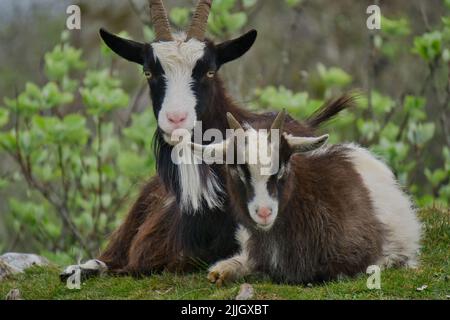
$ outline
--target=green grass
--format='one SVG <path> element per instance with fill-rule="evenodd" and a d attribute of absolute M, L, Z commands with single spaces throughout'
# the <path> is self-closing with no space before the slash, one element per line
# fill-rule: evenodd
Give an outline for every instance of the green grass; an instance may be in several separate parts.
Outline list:
<path fill-rule="evenodd" d="M 421 211 L 420 216 L 424 224 L 425 228 L 421 258 L 421 266 L 416 270 L 394 269 L 386 270 L 381 273 L 381 290 L 370 290 L 366 288 L 367 275 L 362 275 L 356 278 L 337 281 L 311 287 L 303 286 L 276 285 L 267 280 L 252 276 L 245 280 L 253 285 L 256 299 L 448 299 L 450 292 L 450 210 L 429 209 Z M 25 274 L 15 276 L 0 283 L 0 297 L 4 297 L 12 288 L 18 288 L 21 292 L 24 299 L 232 299 L 237 295 L 241 283 L 230 284 L 221 288 L 217 288 L 206 280 L 206 272 L 186 275 L 177 275 L 166 273 L 140 279 L 134 279 L 130 277 L 115 277 L 107 276 L 99 278 L 91 279 L 82 285 L 81 290 L 69 290 L 65 285 L 61 284 L 58 277 L 60 268 L 54 266 L 45 268 L 36 267 L 28 270 Z M 415 290 L 422 285 L 428 285 L 427 289 L 420 291 Z"/>

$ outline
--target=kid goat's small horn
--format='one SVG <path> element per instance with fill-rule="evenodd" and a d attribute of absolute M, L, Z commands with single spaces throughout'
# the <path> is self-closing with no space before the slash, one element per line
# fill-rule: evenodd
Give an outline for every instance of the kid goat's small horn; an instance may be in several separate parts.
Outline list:
<path fill-rule="evenodd" d="M 150 16 L 155 30 L 156 40 L 159 41 L 174 41 L 170 30 L 170 26 L 166 11 L 164 6 L 162 0 L 149 0 L 150 12 Z"/>
<path fill-rule="evenodd" d="M 236 119 L 230 112 L 227 112 L 227 118 L 228 124 L 230 129 L 236 130 L 243 129 L 239 122 Z"/>
<path fill-rule="evenodd" d="M 188 30 L 187 36 L 187 40 L 194 38 L 200 41 L 204 41 L 207 27 L 207 23 L 212 4 L 212 0 L 199 0 L 194 14 L 192 20 L 191 24 Z"/>
<path fill-rule="evenodd" d="M 268 134 L 269 141 L 271 141 L 271 136 L 272 130 L 279 130 L 280 132 L 280 136 L 281 138 L 281 133 L 283 130 L 284 125 L 286 116 L 286 112 L 283 108 L 283 110 L 279 112 L 272 125 Z"/>

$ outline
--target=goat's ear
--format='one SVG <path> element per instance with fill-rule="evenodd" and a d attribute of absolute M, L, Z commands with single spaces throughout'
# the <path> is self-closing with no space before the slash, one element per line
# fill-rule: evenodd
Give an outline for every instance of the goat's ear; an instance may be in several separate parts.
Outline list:
<path fill-rule="evenodd" d="M 251 30 L 242 36 L 236 39 L 230 40 L 222 43 L 216 46 L 217 54 L 217 64 L 219 67 L 224 64 L 228 62 L 232 61 L 240 57 L 246 53 L 253 45 L 256 39 L 257 35 L 257 30 Z"/>
<path fill-rule="evenodd" d="M 103 40 L 108 47 L 114 52 L 123 58 L 130 61 L 143 65 L 144 63 L 144 44 L 130 40 L 122 38 L 110 33 L 102 28 L 100 31 L 100 35 Z"/>
<path fill-rule="evenodd" d="M 318 137 L 296 137 L 288 134 L 284 134 L 284 138 L 285 138 L 293 153 L 303 153 L 315 150 L 319 148 L 325 144 L 329 137 L 328 134 Z"/>

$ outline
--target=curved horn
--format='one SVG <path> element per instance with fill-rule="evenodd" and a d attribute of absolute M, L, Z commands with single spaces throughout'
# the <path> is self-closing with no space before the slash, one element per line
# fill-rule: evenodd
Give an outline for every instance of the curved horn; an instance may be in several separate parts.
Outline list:
<path fill-rule="evenodd" d="M 187 40 L 194 38 L 198 40 L 203 41 L 204 40 L 207 27 L 207 23 L 212 4 L 212 0 L 199 0 L 195 12 L 193 16 L 192 21 L 187 34 Z"/>
<path fill-rule="evenodd" d="M 166 11 L 164 6 L 162 0 L 149 0 L 150 12 L 151 19 L 154 27 L 157 41 L 174 41 L 170 30 L 170 26 Z"/>
<path fill-rule="evenodd" d="M 229 112 L 227 112 L 227 118 L 230 129 L 237 130 L 241 129 L 243 130 L 242 126 L 240 124 L 233 115 Z"/>
<path fill-rule="evenodd" d="M 280 130 L 280 137 L 283 130 L 284 125 L 286 116 L 286 112 L 284 108 L 283 110 L 279 112 L 272 125 L 269 132 L 268 137 L 269 141 L 271 141 L 271 136 L 272 130 Z"/>

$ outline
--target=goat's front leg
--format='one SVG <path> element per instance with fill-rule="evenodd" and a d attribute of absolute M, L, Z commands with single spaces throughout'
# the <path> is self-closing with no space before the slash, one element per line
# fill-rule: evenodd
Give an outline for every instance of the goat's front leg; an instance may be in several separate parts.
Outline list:
<path fill-rule="evenodd" d="M 214 283 L 218 286 L 222 285 L 226 282 L 231 282 L 239 279 L 251 273 L 251 268 L 250 268 L 246 259 L 243 259 L 241 255 L 237 255 L 226 260 L 222 260 L 213 265 L 209 270 L 208 279 L 210 282 Z"/>
<path fill-rule="evenodd" d="M 232 257 L 218 262 L 209 268 L 208 280 L 216 285 L 221 286 L 225 282 L 229 282 L 237 280 L 251 273 L 252 271 L 252 264 L 249 258 L 248 253 L 248 248 L 247 243 L 250 236 L 247 230 L 241 226 L 236 233 L 236 237 L 240 244 L 242 252 Z"/>
<path fill-rule="evenodd" d="M 104 262 L 97 259 L 92 259 L 83 264 L 72 265 L 65 268 L 60 275 L 60 280 L 63 282 L 67 282 L 70 277 L 74 276 L 78 272 L 80 277 L 80 281 L 83 281 L 89 278 L 96 276 L 102 275 L 108 271 L 108 267 Z"/>

